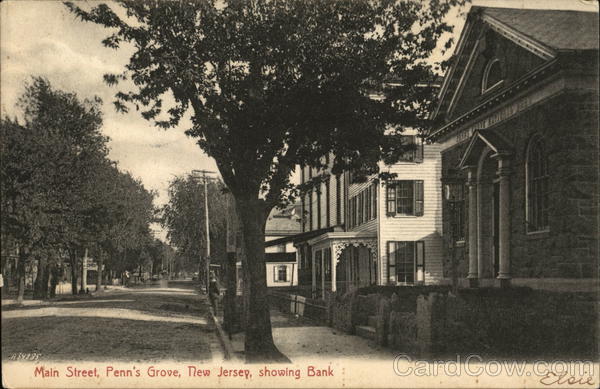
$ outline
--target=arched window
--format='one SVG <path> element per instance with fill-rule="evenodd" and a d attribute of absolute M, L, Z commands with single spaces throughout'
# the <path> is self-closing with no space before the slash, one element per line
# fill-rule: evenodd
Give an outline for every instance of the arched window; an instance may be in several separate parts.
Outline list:
<path fill-rule="evenodd" d="M 526 216 L 527 224 L 527 232 L 547 231 L 549 229 L 548 214 L 548 197 L 549 179 L 547 159 L 543 142 L 539 136 L 534 136 L 530 141 L 527 150 L 526 170 L 527 212 Z"/>
<path fill-rule="evenodd" d="M 502 67 L 500 61 L 496 58 L 488 61 L 485 68 L 483 73 L 482 84 L 482 93 L 485 93 L 490 90 L 501 84 L 503 80 Z"/>

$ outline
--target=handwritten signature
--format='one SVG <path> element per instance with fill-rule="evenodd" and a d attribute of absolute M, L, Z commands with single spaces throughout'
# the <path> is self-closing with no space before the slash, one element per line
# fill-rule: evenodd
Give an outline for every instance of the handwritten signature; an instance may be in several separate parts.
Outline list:
<path fill-rule="evenodd" d="M 577 377 L 573 375 L 569 375 L 567 372 L 557 373 L 550 371 L 540 379 L 540 383 L 547 386 L 554 385 L 565 385 L 563 384 L 572 385 L 583 385 L 588 384 L 591 386 L 595 386 L 595 384 L 592 376 Z"/>

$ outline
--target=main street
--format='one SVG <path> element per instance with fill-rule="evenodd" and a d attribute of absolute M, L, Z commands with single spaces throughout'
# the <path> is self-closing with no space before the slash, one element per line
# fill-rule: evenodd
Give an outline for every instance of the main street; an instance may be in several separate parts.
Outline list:
<path fill-rule="evenodd" d="M 195 290 L 196 281 L 172 281 L 166 289 L 155 286 L 132 288 L 115 287 L 102 294 L 71 297 L 20 307 L 2 304 L 2 360 L 37 358 L 41 361 L 131 361 L 142 362 L 165 361 L 208 361 L 221 362 L 223 356 L 210 315 L 206 298 Z"/>

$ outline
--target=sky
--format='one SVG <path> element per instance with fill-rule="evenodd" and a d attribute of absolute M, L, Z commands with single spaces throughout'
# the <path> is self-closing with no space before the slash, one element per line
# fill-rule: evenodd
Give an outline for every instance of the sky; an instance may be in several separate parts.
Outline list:
<path fill-rule="evenodd" d="M 107 86 L 101 79 L 104 73 L 120 73 L 132 52 L 129 48 L 115 50 L 103 47 L 100 42 L 107 35 L 106 30 L 99 26 L 78 20 L 58 1 L 9 0 L 0 3 L 0 83 L 0 111 L 2 115 L 14 116 L 17 112 L 15 106 L 16 101 L 23 91 L 24 85 L 34 75 L 45 76 L 57 88 L 77 93 L 82 98 L 100 97 L 103 101 L 104 122 L 103 131 L 109 138 L 110 158 L 118 162 L 120 168 L 141 179 L 147 189 L 157 192 L 155 203 L 160 206 L 168 201 L 167 189 L 169 182 L 176 176 L 185 175 L 195 169 L 217 170 L 214 161 L 203 153 L 193 139 L 186 137 L 183 132 L 186 127 L 164 130 L 157 129 L 133 110 L 126 114 L 116 113 L 112 105 L 116 88 Z M 503 7 L 566 9 L 597 11 L 599 2 L 592 0 L 475 0 L 472 4 Z M 458 36 L 464 22 L 457 12 L 452 12 L 452 21 L 455 26 L 454 34 Z M 164 238 L 164 232 L 155 226 L 157 237 Z"/>

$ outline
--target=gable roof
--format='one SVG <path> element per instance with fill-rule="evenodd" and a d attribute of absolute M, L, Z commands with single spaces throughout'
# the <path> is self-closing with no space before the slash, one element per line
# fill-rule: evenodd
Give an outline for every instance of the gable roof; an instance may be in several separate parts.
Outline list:
<path fill-rule="evenodd" d="M 438 104 L 433 113 L 432 118 L 451 108 L 471 63 L 473 54 L 482 31 L 486 26 L 549 62 L 553 60 L 563 52 L 568 52 L 588 50 L 598 50 L 598 12 L 504 8 L 473 6 L 468 13 L 466 22 L 455 50 L 452 66 L 448 70 L 438 97 Z"/>
<path fill-rule="evenodd" d="M 598 13 L 594 12 L 569 11 L 563 10 L 517 9 L 509 8 L 472 7 L 482 9 L 484 14 L 524 34 L 545 46 L 558 50 L 591 50 L 599 48 L 598 33 L 599 35 Z"/>
<path fill-rule="evenodd" d="M 265 228 L 265 235 L 273 235 L 277 236 L 288 235 L 294 235 L 301 232 L 300 214 L 299 207 L 296 203 L 284 209 L 273 208 L 267 220 Z"/>

